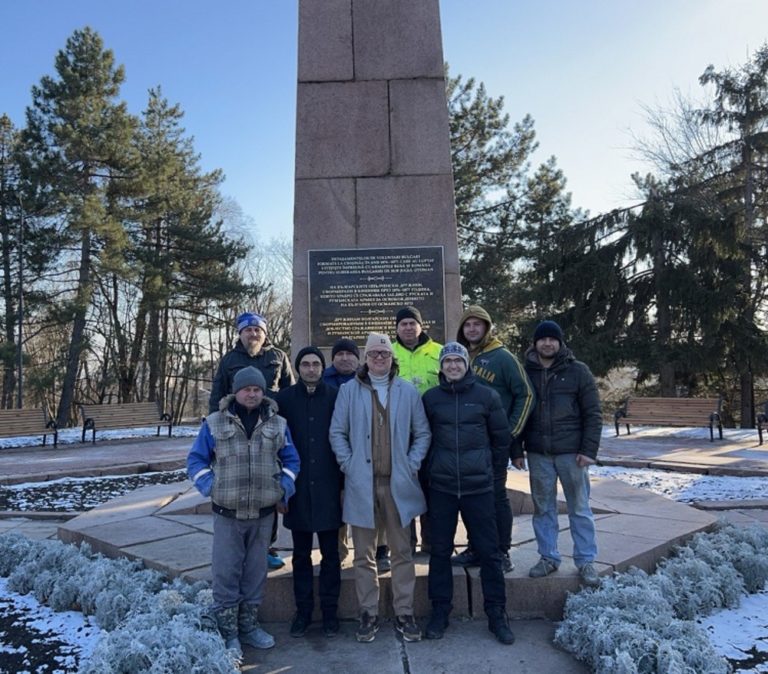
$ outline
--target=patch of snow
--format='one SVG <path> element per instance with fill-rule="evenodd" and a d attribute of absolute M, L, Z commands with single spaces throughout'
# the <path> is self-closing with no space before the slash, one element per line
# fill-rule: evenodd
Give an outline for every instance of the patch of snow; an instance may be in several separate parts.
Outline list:
<path fill-rule="evenodd" d="M 631 437 L 640 438 L 679 438 L 710 439 L 709 427 L 680 427 L 682 428 L 631 425 Z M 744 441 L 757 440 L 757 431 L 752 429 L 723 428 L 723 441 Z M 604 425 L 602 431 L 602 437 L 616 437 L 615 425 Z M 622 438 L 626 433 L 626 426 L 619 425 Z"/>
<path fill-rule="evenodd" d="M 97 440 L 118 440 L 135 438 L 156 437 L 157 427 L 153 427 L 97 431 Z M 33 436 L 22 436 L 0 439 L 0 449 L 41 446 L 43 437 L 41 433 Z M 81 444 L 82 438 L 82 428 L 59 429 L 58 438 L 58 444 Z M 172 438 L 191 437 L 196 437 L 200 429 L 199 425 L 184 425 L 174 426 L 172 432 Z M 49 433 L 46 446 L 53 447 L 53 436 Z M 167 438 L 167 431 L 161 430 L 160 438 Z M 90 441 L 91 435 L 89 431 L 86 435 L 86 441 Z"/>
<path fill-rule="evenodd" d="M 103 631 L 90 618 L 77 611 L 57 612 L 38 602 L 32 594 L 22 595 L 8 589 L 8 578 L 0 577 L 0 659 L 3 663 L 0 667 L 0 671 L 27 672 L 45 671 L 53 674 L 77 671 L 78 662 L 89 658 Z M 56 668 L 50 669 L 50 660 L 56 661 Z M 55 650 L 55 654 L 50 654 L 47 650 Z M 47 642 L 50 648 L 44 647 Z M 10 665 L 14 668 L 6 669 Z"/>
<path fill-rule="evenodd" d="M 762 592 L 742 597 L 739 608 L 723 610 L 697 620 L 700 626 L 706 631 L 713 646 L 718 653 L 727 659 L 737 674 L 751 672 L 768 673 L 768 588 Z"/>
<path fill-rule="evenodd" d="M 615 466 L 591 466 L 589 475 L 621 480 L 635 487 L 645 489 L 680 502 L 688 503 L 698 501 L 752 500 L 768 499 L 768 481 L 763 477 L 716 476 L 641 468 L 630 468 Z"/>

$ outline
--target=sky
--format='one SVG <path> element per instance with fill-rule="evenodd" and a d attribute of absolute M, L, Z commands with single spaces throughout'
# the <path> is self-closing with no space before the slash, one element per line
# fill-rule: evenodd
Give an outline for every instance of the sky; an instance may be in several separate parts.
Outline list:
<path fill-rule="evenodd" d="M 768 39 L 768 3 L 764 0 L 535 0 L 444 0 L 440 3 L 444 57 L 453 73 L 484 82 L 491 97 L 503 96 L 512 123 L 531 113 L 540 145 L 536 163 L 554 154 L 573 194 L 573 204 L 594 214 L 638 202 L 630 174 L 649 170 L 632 153 L 632 135 L 645 135 L 642 105 L 668 105 L 675 88 L 697 99 L 703 92 L 697 79 L 710 63 L 718 69 L 738 67 Z M 97 31 L 127 73 L 120 95 L 135 115 L 145 109 L 148 89 L 161 85 L 164 96 L 185 110 L 184 126 L 194 139 L 204 170 L 222 169 L 226 176 L 221 192 L 237 201 L 260 239 L 292 237 L 298 9 L 296 0 L 127 0 L 118 3 L 101 0 L 0 0 L 0 114 L 8 114 L 16 126 L 22 126 L 32 86 L 54 71 L 54 58 L 74 30 L 88 25 Z"/>

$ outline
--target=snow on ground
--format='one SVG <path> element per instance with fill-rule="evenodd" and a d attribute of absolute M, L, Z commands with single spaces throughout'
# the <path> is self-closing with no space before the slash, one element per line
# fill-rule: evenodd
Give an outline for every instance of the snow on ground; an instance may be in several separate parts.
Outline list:
<path fill-rule="evenodd" d="M 157 433 L 157 426 L 144 428 L 121 429 L 97 431 L 97 440 L 118 440 L 136 438 L 155 437 Z M 42 434 L 31 436 L 23 436 L 0 439 L 0 449 L 38 446 L 42 445 Z M 69 428 L 59 430 L 58 437 L 58 444 L 80 444 L 82 440 L 82 428 Z M 199 425 L 184 425 L 174 426 L 172 430 L 172 437 L 176 438 L 185 437 L 195 437 L 198 433 L 200 426 Z M 52 447 L 54 437 L 49 433 L 46 446 Z M 88 431 L 85 440 L 90 441 L 92 432 Z M 161 430 L 161 437 L 167 437 L 167 431 Z"/>
<path fill-rule="evenodd" d="M 621 480 L 635 487 L 645 489 L 680 502 L 744 500 L 768 499 L 768 480 L 764 477 L 713 476 L 690 473 L 680 473 L 655 469 L 635 468 L 628 468 L 616 466 L 592 466 L 589 473 L 594 477 L 603 477 Z"/>
<path fill-rule="evenodd" d="M 631 425 L 631 437 L 640 438 L 699 438 L 710 439 L 709 427 L 679 427 L 681 428 Z M 756 429 L 745 429 L 723 428 L 723 440 L 736 442 L 757 440 L 758 435 Z M 603 425 L 602 437 L 616 437 L 615 425 Z M 619 424 L 621 437 L 626 434 L 626 426 Z M 715 429 L 715 436 L 717 439 L 717 429 Z"/>
<path fill-rule="evenodd" d="M 90 618 L 77 611 L 56 612 L 36 601 L 32 594 L 20 595 L 8 589 L 8 579 L 0 576 L 0 672 L 14 673 L 35 672 L 63 673 L 77 671 L 78 662 L 89 657 L 99 638 L 101 631 Z"/>

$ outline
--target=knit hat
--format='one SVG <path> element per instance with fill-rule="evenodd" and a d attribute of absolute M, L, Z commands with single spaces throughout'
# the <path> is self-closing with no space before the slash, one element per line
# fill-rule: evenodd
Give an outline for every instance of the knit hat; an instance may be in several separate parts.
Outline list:
<path fill-rule="evenodd" d="M 469 356 L 466 348 L 458 342 L 449 342 L 444 345 L 441 350 L 439 356 L 440 365 L 442 366 L 443 361 L 446 357 L 453 356 L 462 358 L 467 368 L 469 368 Z"/>
<path fill-rule="evenodd" d="M 308 346 L 301 349 L 298 353 L 295 359 L 295 367 L 298 371 L 300 363 L 304 356 L 309 354 L 313 354 L 319 357 L 323 369 L 325 369 L 326 365 L 325 359 L 323 354 L 320 349 L 314 346 Z"/>
<path fill-rule="evenodd" d="M 396 327 L 401 320 L 408 318 L 416 320 L 420 325 L 424 325 L 420 311 L 416 308 L 412 306 L 405 306 L 398 311 L 396 315 Z"/>
<path fill-rule="evenodd" d="M 265 318 L 258 314 L 249 312 L 246 312 L 239 315 L 236 322 L 237 329 L 239 334 L 244 328 L 253 326 L 260 327 L 266 334 L 267 330 L 267 323 Z"/>
<path fill-rule="evenodd" d="M 352 353 L 359 358 L 359 351 L 357 345 L 350 338 L 339 338 L 333 346 L 331 354 L 333 359 L 340 351 L 346 351 Z"/>
<path fill-rule="evenodd" d="M 252 366 L 248 366 L 237 371 L 233 379 L 233 392 L 236 393 L 243 388 L 250 386 L 258 386 L 265 393 L 267 389 L 265 379 L 260 370 Z"/>
<path fill-rule="evenodd" d="M 367 339 L 365 349 L 366 353 L 371 350 L 385 350 L 391 353 L 393 352 L 391 341 L 388 335 L 376 333 L 370 333 Z"/>
<path fill-rule="evenodd" d="M 562 345 L 564 341 L 563 333 L 561 327 L 555 322 L 551 320 L 544 320 L 536 328 L 534 334 L 533 341 L 534 345 L 537 341 L 546 337 L 557 339 L 560 343 Z"/>

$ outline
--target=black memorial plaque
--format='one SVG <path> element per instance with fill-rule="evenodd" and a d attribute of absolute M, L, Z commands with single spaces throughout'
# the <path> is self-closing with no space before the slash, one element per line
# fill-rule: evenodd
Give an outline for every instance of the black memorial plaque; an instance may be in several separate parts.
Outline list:
<path fill-rule="evenodd" d="M 396 311 L 404 305 L 413 305 L 419 309 L 424 320 L 424 328 L 436 341 L 445 342 L 444 266 L 442 246 L 372 249 L 309 250 L 309 317 L 311 343 L 319 347 L 330 347 L 341 336 L 353 339 L 358 345 L 364 345 L 369 332 L 380 332 L 394 337 Z"/>

